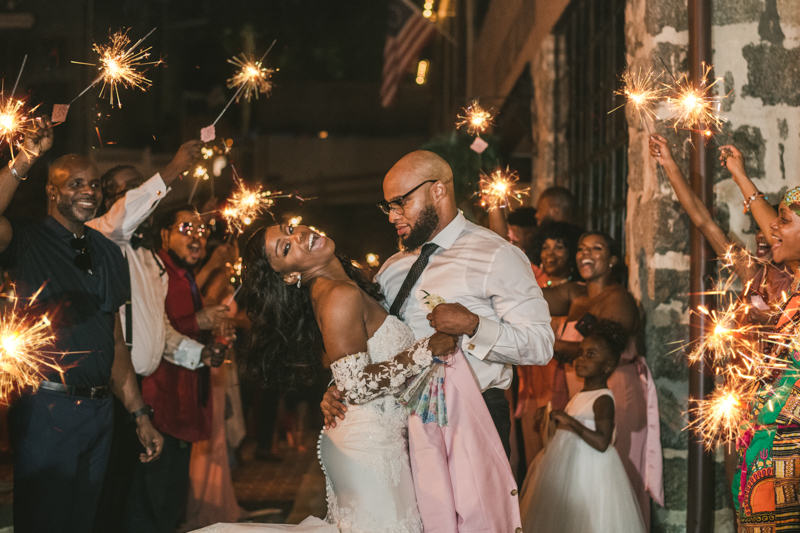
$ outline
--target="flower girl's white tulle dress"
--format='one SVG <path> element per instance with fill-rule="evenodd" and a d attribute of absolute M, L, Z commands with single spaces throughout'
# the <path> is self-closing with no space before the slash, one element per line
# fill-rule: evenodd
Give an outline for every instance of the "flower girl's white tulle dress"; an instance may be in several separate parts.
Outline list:
<path fill-rule="evenodd" d="M 431 364 L 431 353 L 427 348 L 427 340 L 415 342 L 411 329 L 396 317 L 389 316 L 368 342 L 368 353 L 350 355 L 336 361 L 331 368 L 338 386 L 348 401 L 348 409 L 344 421 L 337 420 L 336 428 L 321 431 L 318 453 L 326 479 L 328 511 L 325 521 L 311 516 L 298 525 L 245 524 L 218 524 L 196 531 L 206 533 L 270 533 L 274 532 L 313 533 L 422 533 L 422 525 L 417 506 L 410 466 L 407 435 L 408 422 L 405 408 L 398 403 L 395 396 L 405 385 L 407 379 Z M 395 355 L 412 347 L 413 365 L 398 365 L 394 363 Z M 379 372 L 361 373 L 371 363 L 385 363 Z"/>
<path fill-rule="evenodd" d="M 640 510 L 617 450 L 611 445 L 603 453 L 593 448 L 572 431 L 558 428 L 552 439 L 532 463 L 525 481 L 520 499 L 522 528 L 525 533 L 645 533 L 644 525 Z M 577 393 L 565 408 L 566 412 L 591 430 L 596 430 L 593 407 L 596 400 L 603 395 L 614 396 L 609 389 Z"/>

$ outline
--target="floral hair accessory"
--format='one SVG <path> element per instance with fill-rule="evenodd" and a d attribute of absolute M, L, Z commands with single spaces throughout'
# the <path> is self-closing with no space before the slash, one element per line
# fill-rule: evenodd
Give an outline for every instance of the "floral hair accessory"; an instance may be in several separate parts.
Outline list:
<path fill-rule="evenodd" d="M 800 216 L 800 187 L 795 187 L 786 193 L 783 199 L 783 203 L 793 211 Z M 791 206 L 796 205 L 796 208 Z"/>

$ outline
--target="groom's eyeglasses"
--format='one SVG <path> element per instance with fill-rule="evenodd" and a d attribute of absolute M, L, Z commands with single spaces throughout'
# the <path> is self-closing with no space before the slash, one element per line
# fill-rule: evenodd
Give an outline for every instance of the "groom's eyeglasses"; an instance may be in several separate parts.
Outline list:
<path fill-rule="evenodd" d="M 399 215 L 404 214 L 404 204 L 406 199 L 417 190 L 424 185 L 428 183 L 433 183 L 440 180 L 428 180 L 421 183 L 405 194 L 390 201 L 383 200 L 377 204 L 378 206 L 384 214 L 388 215 L 393 211 Z"/>

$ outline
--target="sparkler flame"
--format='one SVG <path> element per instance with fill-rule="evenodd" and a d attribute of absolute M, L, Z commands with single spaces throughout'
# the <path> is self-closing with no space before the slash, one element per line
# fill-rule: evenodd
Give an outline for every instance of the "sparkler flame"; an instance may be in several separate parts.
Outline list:
<path fill-rule="evenodd" d="M 479 186 L 479 194 L 481 198 L 481 205 L 485 207 L 490 211 L 499 208 L 505 208 L 510 206 L 512 200 L 522 204 L 521 196 L 529 196 L 530 188 L 517 188 L 515 185 L 519 179 L 518 172 L 509 170 L 507 167 L 506 170 L 498 169 L 488 175 L 482 173 Z"/>
<path fill-rule="evenodd" d="M 703 440 L 706 447 L 711 449 L 720 442 L 730 442 L 736 439 L 749 418 L 749 405 L 771 388 L 774 377 L 788 367 L 782 354 L 786 349 L 796 349 L 797 330 L 790 320 L 788 329 L 764 334 L 761 326 L 752 322 L 749 317 L 755 307 L 749 303 L 749 292 L 760 289 L 748 282 L 740 294 L 736 294 L 733 288 L 736 275 L 734 268 L 739 265 L 750 266 L 761 261 L 742 250 L 736 251 L 732 246 L 721 259 L 731 274 L 725 279 L 721 280 L 710 294 L 718 295 L 721 311 L 710 310 L 700 305 L 695 313 L 704 315 L 708 322 L 705 334 L 687 356 L 692 363 L 703 359 L 711 365 L 717 375 L 724 379 L 724 384 L 705 399 L 695 400 L 689 412 L 693 419 L 688 426 Z M 763 310 L 772 323 L 784 311 L 777 304 Z"/>
<path fill-rule="evenodd" d="M 227 80 L 228 84 L 228 88 L 238 88 L 235 100 L 238 102 L 242 97 L 248 102 L 254 94 L 257 100 L 259 93 L 269 95 L 272 88 L 271 77 L 275 70 L 263 67 L 261 61 L 254 58 L 254 56 L 247 57 L 244 53 L 240 55 L 228 60 L 228 62 L 240 68 L 233 77 Z"/>
<path fill-rule="evenodd" d="M 479 135 L 487 130 L 489 126 L 494 125 L 493 117 L 491 113 L 480 106 L 478 100 L 473 100 L 472 104 L 468 107 L 463 109 L 464 114 L 457 117 L 460 120 L 456 122 L 456 126 L 459 130 L 463 126 L 467 126 L 467 130 L 470 135 Z"/>
<path fill-rule="evenodd" d="M 743 400 L 743 396 L 741 388 L 734 385 L 725 385 L 712 393 L 707 399 L 695 400 L 692 412 L 697 416 L 690 426 L 696 434 L 702 438 L 706 449 L 711 450 L 719 443 L 725 443 L 734 442 L 738 437 L 741 426 L 746 422 L 749 413 L 747 402 Z"/>
<path fill-rule="evenodd" d="M 148 62 L 144 61 L 150 57 L 150 47 L 137 51 L 136 49 L 153 31 L 129 48 L 130 40 L 128 36 L 129 29 L 119 31 L 110 36 L 110 42 L 104 46 L 94 43 L 93 49 L 99 56 L 99 64 L 73 62 L 73 63 L 86 64 L 98 67 L 101 73 L 92 83 L 89 87 L 76 97 L 73 102 L 89 89 L 101 81 L 103 82 L 100 93 L 102 98 L 107 88 L 111 105 L 121 106 L 121 101 L 119 95 L 119 86 L 130 88 L 136 88 L 146 91 L 153 83 L 144 76 L 147 69 L 142 67 L 161 64 L 162 60 Z"/>
<path fill-rule="evenodd" d="M 64 372 L 47 354 L 46 349 L 52 347 L 55 337 L 50 330 L 51 322 L 46 315 L 37 316 L 30 313 L 28 307 L 20 308 L 16 297 L 9 297 L 11 305 L 0 314 L 0 403 L 8 403 L 16 393 L 27 387 L 31 387 L 35 390 L 44 378 L 43 370 L 49 368 L 60 373 Z"/>
<path fill-rule="evenodd" d="M 704 70 L 703 75 L 698 86 L 694 86 L 685 75 L 676 82 L 674 89 L 675 94 L 668 97 L 667 101 L 674 114 L 672 120 L 675 129 L 681 128 L 701 131 L 704 135 L 709 136 L 721 131 L 721 125 L 727 120 L 720 115 L 721 100 L 726 96 L 719 96 L 712 90 L 723 78 L 716 78 L 710 81 L 708 77 L 713 66 L 704 64 Z"/>
<path fill-rule="evenodd" d="M 631 70 L 626 70 L 621 79 L 624 84 L 622 88 L 613 93 L 626 98 L 626 103 L 630 104 L 635 113 L 639 116 L 641 122 L 645 124 L 645 116 L 655 119 L 656 115 L 652 108 L 663 96 L 667 88 L 658 81 L 652 69 L 643 72 L 640 68 L 637 73 Z M 619 108 L 619 107 L 611 111 L 612 112 Z"/>
<path fill-rule="evenodd" d="M 243 227 L 252 223 L 254 219 L 274 205 L 274 198 L 281 194 L 274 195 L 271 191 L 263 191 L 262 187 L 259 183 L 255 188 L 249 189 L 236 175 L 234 179 L 237 189 L 227 201 L 227 205 L 222 211 L 222 216 L 227 222 L 232 232 L 234 228 L 239 234 L 243 231 Z"/>
<path fill-rule="evenodd" d="M 0 89 L 0 143 L 5 142 L 8 146 L 13 160 L 15 156 L 14 151 L 14 146 L 18 146 L 22 150 L 22 138 L 27 130 L 28 126 L 33 124 L 33 112 L 38 106 L 31 108 L 27 106 L 24 99 L 16 99 L 12 97 L 6 98 Z"/>

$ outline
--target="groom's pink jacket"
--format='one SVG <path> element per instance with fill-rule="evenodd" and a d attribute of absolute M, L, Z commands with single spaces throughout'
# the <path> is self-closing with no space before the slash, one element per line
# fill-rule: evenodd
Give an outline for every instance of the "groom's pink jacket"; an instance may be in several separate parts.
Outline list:
<path fill-rule="evenodd" d="M 418 416 L 409 416 L 409 434 L 410 456 L 418 506 L 422 517 L 425 533 L 522 533 L 517 486 L 498 434 L 469 365 L 459 349 L 447 369 L 444 383 L 449 425 L 441 428 L 435 423 L 423 424 Z"/>

